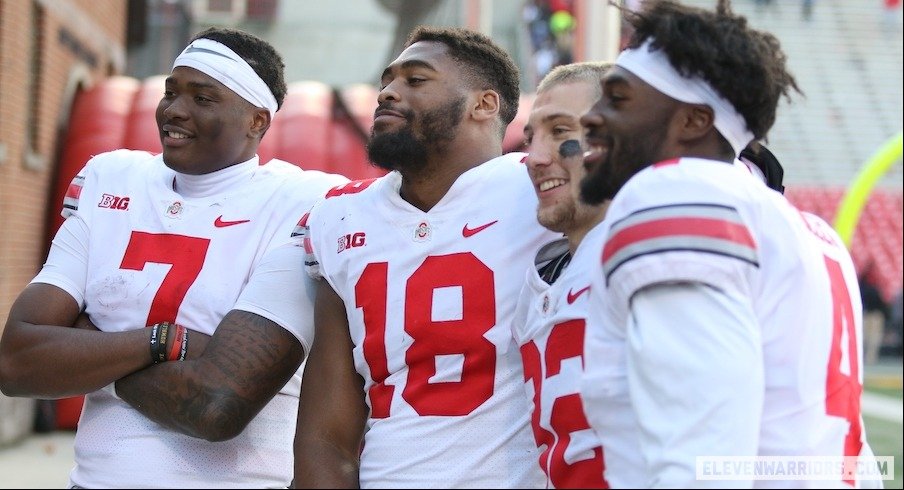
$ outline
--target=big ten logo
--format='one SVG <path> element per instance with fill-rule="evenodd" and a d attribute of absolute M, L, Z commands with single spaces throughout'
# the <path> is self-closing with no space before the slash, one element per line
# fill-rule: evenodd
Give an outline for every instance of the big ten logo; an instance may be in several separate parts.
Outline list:
<path fill-rule="evenodd" d="M 127 210 L 129 205 L 130 197 L 120 197 L 108 194 L 103 194 L 101 199 L 97 207 L 104 208 L 114 209 L 121 210 Z"/>
<path fill-rule="evenodd" d="M 338 247 L 337 254 L 347 249 L 353 248 L 360 247 L 365 245 L 365 232 L 357 232 L 352 234 L 347 234 L 338 238 Z"/>

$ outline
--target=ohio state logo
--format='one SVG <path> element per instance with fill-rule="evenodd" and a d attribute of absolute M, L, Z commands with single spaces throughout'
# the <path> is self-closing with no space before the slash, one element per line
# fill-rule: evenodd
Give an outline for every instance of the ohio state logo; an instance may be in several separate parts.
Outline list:
<path fill-rule="evenodd" d="M 426 222 L 421 222 L 415 229 L 413 239 L 417 242 L 423 242 L 429 240 L 431 236 L 431 229 L 430 225 Z"/>
<path fill-rule="evenodd" d="M 183 204 L 179 201 L 174 201 L 166 210 L 166 215 L 171 218 L 175 218 L 180 217 L 183 210 Z"/>

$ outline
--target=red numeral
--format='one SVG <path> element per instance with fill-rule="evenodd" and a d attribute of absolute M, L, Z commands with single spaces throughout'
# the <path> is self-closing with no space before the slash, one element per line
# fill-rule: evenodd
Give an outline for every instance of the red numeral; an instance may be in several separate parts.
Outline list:
<path fill-rule="evenodd" d="M 539 350 L 534 341 L 530 341 L 521 346 L 522 361 L 524 368 L 524 376 L 525 382 L 530 381 L 533 386 L 533 408 L 531 416 L 531 425 L 536 443 L 538 447 L 545 447 L 544 451 L 539 455 L 539 463 L 542 470 L 549 476 L 549 469 L 547 465 L 549 453 L 555 442 L 555 437 L 553 433 L 547 430 L 540 425 L 541 405 L 542 369 Z"/>
<path fill-rule="evenodd" d="M 859 456 L 862 446 L 861 437 L 862 429 L 860 421 L 860 402 L 862 387 L 859 381 L 859 363 L 854 315 L 849 292 L 839 263 L 828 257 L 824 258 L 830 281 L 833 306 L 833 331 L 826 386 L 826 411 L 828 415 L 844 418 L 848 421 L 849 427 L 844 446 L 844 456 Z M 849 374 L 844 374 L 841 370 L 844 349 L 846 350 L 849 363 Z M 843 333 L 847 334 L 846 345 L 842 344 Z M 854 484 L 854 479 L 845 479 L 850 484 Z"/>
<path fill-rule="evenodd" d="M 371 185 L 376 179 L 366 179 L 349 182 L 335 187 L 331 189 L 326 193 L 325 198 L 335 197 L 347 194 L 355 194 L 362 191 Z"/>
<path fill-rule="evenodd" d="M 355 287 L 356 307 L 362 309 L 365 326 L 365 337 L 363 343 L 363 353 L 371 372 L 371 377 L 374 383 L 369 392 L 371 403 L 371 418 L 385 418 L 389 416 L 391 402 L 394 386 L 384 384 L 389 374 L 385 345 L 388 263 L 369 263 L 365 268 Z"/>
<path fill-rule="evenodd" d="M 495 304 L 494 273 L 471 253 L 428 257 L 414 272 L 405 284 L 404 331 L 414 339 L 404 355 L 409 374 L 401 397 L 421 415 L 457 416 L 469 414 L 489 399 L 494 391 L 496 348 L 484 335 L 495 325 Z M 373 418 L 389 416 L 393 387 L 385 384 L 388 372 L 385 344 L 388 264 L 374 263 L 367 266 L 356 285 L 356 306 L 362 308 L 365 326 L 364 355 L 375 383 L 370 392 Z M 461 291 L 461 319 L 433 320 L 434 294 L 439 288 L 456 288 Z M 430 381 L 436 373 L 436 355 L 458 355 L 463 358 L 459 381 Z"/>
<path fill-rule="evenodd" d="M 565 459 L 565 452 L 571 440 L 571 433 L 589 429 L 589 424 L 584 413 L 579 394 L 573 393 L 559 397 L 553 402 L 550 413 L 550 426 L 555 435 L 540 426 L 541 396 L 542 384 L 539 378 L 541 369 L 539 351 L 532 340 L 521 348 L 525 369 L 525 381 L 532 380 L 534 388 L 534 408 L 532 418 L 532 424 L 538 447 L 546 444 L 546 449 L 540 457 L 541 468 L 547 473 L 552 484 L 557 488 L 609 488 L 603 477 L 604 465 L 602 447 L 593 448 L 594 457 L 569 464 Z M 578 357 L 583 360 L 583 349 L 585 325 L 585 320 L 576 319 L 554 325 L 550 333 L 544 358 L 546 367 L 546 379 L 560 374 L 563 360 Z"/>
<path fill-rule="evenodd" d="M 179 308 L 188 290 L 197 278 L 203 266 L 210 240 L 201 238 L 169 234 L 157 234 L 132 231 L 120 268 L 134 270 L 143 270 L 146 263 L 172 264 L 158 289 L 151 303 L 146 325 L 152 325 L 164 321 L 175 322 Z"/>

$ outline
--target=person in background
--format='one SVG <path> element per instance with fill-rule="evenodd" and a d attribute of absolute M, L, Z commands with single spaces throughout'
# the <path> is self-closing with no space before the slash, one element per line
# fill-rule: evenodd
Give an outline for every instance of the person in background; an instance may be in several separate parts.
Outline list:
<path fill-rule="evenodd" d="M 427 488 L 540 488 L 543 484 L 522 385 L 523 375 L 519 351 L 512 338 L 512 318 L 523 278 L 539 247 L 559 236 L 538 225 L 534 213 L 537 200 L 520 154 L 502 154 L 503 134 L 517 112 L 520 94 L 518 70 L 508 54 L 482 34 L 462 29 L 421 27 L 412 32 L 402 53 L 383 71 L 368 154 L 371 162 L 391 172 L 376 180 L 357 182 L 329 193 L 306 217 L 311 273 L 322 279 L 317 292 L 315 312 L 316 336 L 304 376 L 295 443 L 295 483 L 298 487 Z"/>
<path fill-rule="evenodd" d="M 583 159 L 589 173 L 582 183 L 582 198 L 592 205 L 612 199 L 606 216 L 608 227 L 597 266 L 590 272 L 591 302 L 604 313 L 599 324 L 588 324 L 581 395 L 588 418 L 606 453 L 611 448 L 635 448 L 642 465 L 607 466 L 606 477 L 643 475 L 627 484 L 633 487 L 753 486 L 752 475 L 706 475 L 707 462 L 778 456 L 791 465 L 809 456 L 831 457 L 840 464 L 838 473 L 820 476 L 819 484 L 878 486 L 874 471 L 867 477 L 856 470 L 874 463 L 859 410 L 862 379 L 860 298 L 853 263 L 843 242 L 825 222 L 801 213 L 735 162 L 748 143 L 763 140 L 774 122 L 779 99 L 797 88 L 779 43 L 771 34 L 751 29 L 746 19 L 732 13 L 728 0 L 720 0 L 714 11 L 689 7 L 670 0 L 647 0 L 639 12 L 624 14 L 634 29 L 630 43 L 604 77 L 602 99 L 582 118 L 589 150 Z M 812 481 L 792 479 L 768 483 L 789 487 L 813 485 Z M 620 430 L 629 421 L 634 431 Z"/>
<path fill-rule="evenodd" d="M 531 422 L 537 446 L 541 449 L 538 463 L 546 475 L 548 488 L 604 488 L 609 486 L 603 475 L 605 463 L 620 464 L 616 457 L 604 453 L 590 429 L 580 401 L 579 389 L 586 319 L 591 313 L 587 302 L 589 285 L 585 270 L 598 260 L 597 252 L 605 235 L 597 225 L 604 219 L 607 202 L 593 206 L 581 202 L 579 182 L 584 175 L 582 141 L 584 135 L 579 119 L 600 97 L 602 76 L 610 65 L 602 62 L 585 62 L 558 66 L 540 82 L 524 133 L 528 156 L 525 162 L 538 199 L 537 220 L 548 229 L 566 235 L 541 248 L 534 260 L 536 267 L 528 268 L 512 325 L 513 334 L 522 354 L 526 391 L 533 404 Z"/>
<path fill-rule="evenodd" d="M 251 34 L 227 28 L 212 28 L 198 33 L 175 60 L 155 115 L 163 154 L 119 149 L 92 157 L 74 179 L 63 203 L 64 222 L 55 237 L 45 265 L 12 305 L 0 345 L 0 389 L 10 396 L 56 398 L 87 393 L 75 440 L 75 466 L 70 475 L 70 488 L 208 488 L 287 487 L 292 479 L 292 435 L 297 411 L 301 364 L 313 339 L 313 303 L 302 265 L 306 252 L 291 238 L 300 211 L 308 208 L 330 188 L 349 180 L 341 176 L 303 170 L 284 161 L 259 162 L 256 150 L 286 95 L 282 59 L 272 46 Z"/>
<path fill-rule="evenodd" d="M 904 346 L 902 340 L 904 340 L 904 289 L 899 288 L 889 305 L 889 320 L 886 327 L 885 338 L 883 347 L 887 348 L 889 353 L 901 357 Z"/>
<path fill-rule="evenodd" d="M 858 281 L 862 305 L 864 330 L 863 341 L 864 363 L 868 365 L 875 365 L 878 361 L 881 347 L 883 343 L 886 322 L 889 316 L 889 306 L 884 299 L 879 289 L 874 282 L 873 263 L 869 262 L 858 275 Z"/>
<path fill-rule="evenodd" d="M 801 0 L 801 19 L 805 21 L 809 21 L 812 19 L 815 0 Z"/>

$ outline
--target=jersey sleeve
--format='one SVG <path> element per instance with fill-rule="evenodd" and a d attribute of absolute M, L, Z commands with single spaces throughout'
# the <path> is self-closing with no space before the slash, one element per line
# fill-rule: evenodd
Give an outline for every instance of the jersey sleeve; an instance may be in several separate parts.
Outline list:
<path fill-rule="evenodd" d="M 305 252 L 304 261 L 304 270 L 306 274 L 315 279 L 321 279 L 320 264 L 315 253 L 312 242 L 309 223 L 312 210 L 322 201 L 334 195 L 338 191 L 354 185 L 356 181 L 351 181 L 343 175 L 326 173 L 312 170 L 305 170 L 304 173 L 308 178 L 317 180 L 319 188 L 317 194 L 317 198 L 309 202 L 303 213 L 292 229 L 290 236 L 290 241 Z M 287 166 L 294 167 L 293 165 L 280 161 L 274 161 L 267 164 L 279 163 Z"/>
<path fill-rule="evenodd" d="M 122 171 L 152 155 L 146 152 L 129 150 L 115 150 L 93 156 L 70 182 L 62 203 L 61 216 L 67 219 L 74 215 L 80 215 L 91 229 L 92 212 L 107 196 L 99 192 L 98 188 L 102 187 L 101 181 L 111 180 L 119 178 L 117 173 Z"/>
<path fill-rule="evenodd" d="M 80 307 L 84 307 L 85 303 L 86 286 L 88 269 L 88 253 L 89 231 L 87 226 L 80 216 L 72 213 L 64 222 L 53 239 L 46 262 L 31 283 L 41 283 L 50 284 L 62 289 L 72 296 Z"/>
<path fill-rule="evenodd" d="M 61 216 L 64 218 L 68 218 L 78 212 L 81 197 L 85 182 L 85 175 L 87 172 L 87 166 L 82 168 L 80 172 L 73 178 L 67 189 L 62 205 Z"/>
<path fill-rule="evenodd" d="M 59 287 L 73 297 L 80 307 L 84 308 L 88 267 L 88 247 L 90 240 L 90 215 L 88 203 L 93 200 L 92 194 L 98 179 L 96 165 L 91 165 L 98 157 L 94 157 L 83 167 L 71 181 L 63 198 L 61 213 L 64 221 L 52 240 L 47 259 L 42 268 L 31 282 L 49 284 Z"/>
<path fill-rule="evenodd" d="M 747 300 L 700 283 L 656 285 L 640 291 L 632 299 L 627 328 L 627 363 L 630 398 L 639 428 L 644 473 L 650 477 L 644 486 L 650 488 L 697 488 L 704 482 L 696 481 L 696 458 L 709 456 L 732 457 L 757 456 L 762 408 L 765 390 L 763 358 L 758 327 L 752 308 Z M 749 486 L 751 482 L 729 482 Z M 713 481 L 724 486 L 726 481 Z"/>
<path fill-rule="evenodd" d="M 315 238 L 322 229 L 328 222 L 320 218 L 326 211 L 321 211 L 324 201 L 340 196 L 349 188 L 354 188 L 360 181 L 349 181 L 338 184 L 327 191 L 323 198 L 313 205 L 311 209 L 301 217 L 293 233 L 293 239 L 306 250 L 305 265 L 305 270 L 309 276 L 315 279 L 321 279 L 323 276 L 319 254 L 319 246 Z M 312 224 L 319 221 L 318 226 L 312 226 Z"/>
<path fill-rule="evenodd" d="M 343 207 L 348 205 L 346 199 L 351 195 L 359 194 L 373 184 L 377 179 L 354 180 L 338 185 L 326 192 L 325 196 L 316 203 L 307 214 L 302 217 L 293 233 L 301 240 L 306 250 L 305 268 L 309 276 L 316 279 L 325 278 L 335 290 L 336 287 L 332 278 L 325 274 L 322 265 L 326 243 L 324 239 L 329 233 L 329 228 L 344 219 Z"/>
<path fill-rule="evenodd" d="M 611 223 L 601 255 L 603 272 L 607 286 L 620 302 L 629 300 L 634 293 L 649 285 L 674 282 L 697 282 L 749 296 L 749 275 L 759 267 L 759 249 L 747 219 L 742 213 L 742 205 L 724 191 L 690 179 L 677 180 L 668 175 L 670 169 L 647 169 L 631 179 L 612 203 L 607 219 Z"/>
<path fill-rule="evenodd" d="M 300 219 L 292 233 L 292 239 L 296 246 L 304 250 L 304 268 L 307 275 L 314 279 L 321 279 L 320 265 L 314 251 L 310 235 L 310 229 L 308 223 L 310 216 L 310 212 L 306 212 Z"/>
<path fill-rule="evenodd" d="M 314 287 L 310 278 L 301 271 L 301 264 L 305 259 L 305 250 L 293 243 L 286 243 L 267 252 L 252 273 L 246 286 L 242 291 L 233 308 L 257 314 L 273 321 L 296 336 L 303 346 L 306 354 L 310 352 L 310 347 L 313 340 L 313 321 Z M 284 298 L 280 301 L 274 301 L 273 298 Z"/>
<path fill-rule="evenodd" d="M 248 282 L 233 308 L 258 314 L 275 322 L 295 335 L 309 354 L 314 333 L 313 316 L 315 283 L 305 272 L 310 253 L 310 244 L 307 233 L 308 212 L 304 213 L 299 221 L 295 221 L 298 210 L 309 209 L 322 199 L 328 189 L 349 180 L 342 176 L 314 171 L 303 171 L 301 178 L 294 178 L 300 173 L 298 168 L 281 161 L 272 161 L 268 164 L 277 174 L 288 173 L 291 177 L 291 184 L 285 188 L 285 202 L 292 202 L 291 211 L 286 211 L 280 215 L 280 222 L 285 225 L 275 246 L 267 250 L 252 271 Z"/>

